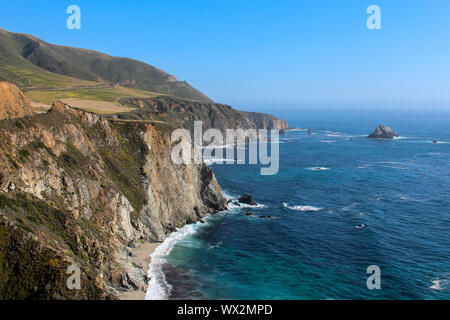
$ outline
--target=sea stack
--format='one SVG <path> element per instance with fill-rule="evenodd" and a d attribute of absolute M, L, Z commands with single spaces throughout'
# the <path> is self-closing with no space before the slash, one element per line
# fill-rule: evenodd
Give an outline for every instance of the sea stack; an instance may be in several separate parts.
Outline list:
<path fill-rule="evenodd" d="M 394 137 L 398 137 L 398 135 L 395 131 L 394 133 L 391 128 L 382 124 L 376 128 L 374 132 L 373 132 L 367 137 L 369 138 L 380 139 L 378 138 L 385 139 L 393 139 Z"/>
<path fill-rule="evenodd" d="M 253 201 L 252 196 L 248 194 L 245 194 L 239 198 L 238 201 L 241 203 L 250 205 L 255 206 L 257 206 L 257 203 Z"/>

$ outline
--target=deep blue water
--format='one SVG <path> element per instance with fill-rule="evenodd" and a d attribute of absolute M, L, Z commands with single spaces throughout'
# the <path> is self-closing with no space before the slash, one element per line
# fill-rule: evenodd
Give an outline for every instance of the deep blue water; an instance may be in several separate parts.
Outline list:
<path fill-rule="evenodd" d="M 163 270 L 171 289 L 169 298 L 250 299 L 450 299 L 450 114 L 426 112 L 378 113 L 347 111 L 331 112 L 293 112 L 281 114 L 292 127 L 311 128 L 314 134 L 308 136 L 305 131 L 290 131 L 280 137 L 280 171 L 275 176 L 261 176 L 257 165 L 211 165 L 227 196 L 234 198 L 249 192 L 262 208 L 234 208 L 208 219 L 206 224 L 191 226 L 187 235 L 178 240 L 163 261 Z M 370 140 L 365 137 L 380 123 L 390 125 L 402 138 L 391 141 Z M 371 265 L 378 265 L 381 269 L 381 290 L 368 290 L 366 268 Z M 258 215 L 271 215 L 277 219 L 258 219 Z M 310 170 L 316 167 L 330 168 L 322 171 Z M 249 209 L 256 217 L 244 216 Z M 443 143 L 432 144 L 433 139 Z"/>

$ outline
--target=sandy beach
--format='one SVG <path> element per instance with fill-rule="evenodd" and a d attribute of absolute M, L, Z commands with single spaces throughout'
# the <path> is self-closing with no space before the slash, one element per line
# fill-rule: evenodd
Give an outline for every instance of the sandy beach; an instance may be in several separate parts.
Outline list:
<path fill-rule="evenodd" d="M 143 269 L 147 272 L 151 259 L 151 255 L 154 251 L 161 243 L 142 243 L 136 248 L 136 252 L 137 258 Z M 124 292 L 119 296 L 120 300 L 145 300 L 145 292 L 143 291 L 137 290 L 135 291 Z"/>

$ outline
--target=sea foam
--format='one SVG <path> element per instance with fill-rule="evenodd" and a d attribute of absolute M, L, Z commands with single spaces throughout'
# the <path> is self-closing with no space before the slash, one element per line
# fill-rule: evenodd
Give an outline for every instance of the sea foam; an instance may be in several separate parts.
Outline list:
<path fill-rule="evenodd" d="M 436 290 L 443 290 L 442 286 L 441 285 L 441 281 L 439 280 L 432 280 L 433 285 L 429 286 L 429 289 Z"/>
<path fill-rule="evenodd" d="M 311 168 L 307 168 L 307 170 L 316 171 L 326 171 L 331 169 L 327 167 L 309 167 Z"/>
<path fill-rule="evenodd" d="M 238 200 L 239 196 L 232 194 L 227 191 L 223 190 L 222 193 L 228 201 L 233 201 L 227 204 L 228 209 L 250 208 L 257 209 L 265 208 L 267 207 L 265 204 L 257 203 L 257 205 L 251 205 L 243 203 L 238 202 Z M 234 202 L 236 202 L 240 205 L 235 205 Z"/>
<path fill-rule="evenodd" d="M 165 300 L 169 298 L 172 289 L 171 285 L 167 281 L 162 268 L 166 261 L 165 257 L 169 255 L 176 243 L 185 237 L 193 234 L 197 231 L 198 227 L 202 225 L 199 221 L 195 224 L 187 225 L 170 234 L 161 245 L 159 245 L 151 255 L 151 260 L 148 271 L 149 282 L 146 294 L 146 300 Z"/>
<path fill-rule="evenodd" d="M 325 143 L 334 143 L 338 141 L 330 140 L 320 140 L 320 142 Z"/>
<path fill-rule="evenodd" d="M 312 212 L 319 211 L 323 209 L 321 208 L 312 206 L 300 205 L 291 206 L 286 203 L 283 203 L 283 205 L 284 207 L 295 211 Z"/>

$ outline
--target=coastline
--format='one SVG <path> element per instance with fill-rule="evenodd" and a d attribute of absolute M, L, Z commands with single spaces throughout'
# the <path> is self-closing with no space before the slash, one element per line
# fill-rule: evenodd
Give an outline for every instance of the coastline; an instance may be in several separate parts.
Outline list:
<path fill-rule="evenodd" d="M 135 250 L 136 255 L 136 259 L 138 260 L 141 265 L 143 270 L 147 273 L 151 260 L 151 256 L 156 249 L 162 242 L 145 242 L 140 244 Z M 145 300 L 146 292 L 141 290 L 137 290 L 133 291 L 127 291 L 121 292 L 119 296 L 119 300 Z"/>
<path fill-rule="evenodd" d="M 159 279 L 158 274 L 163 275 L 158 262 L 160 262 L 161 258 L 169 254 L 175 244 L 180 240 L 186 236 L 195 233 L 197 228 L 204 225 L 206 221 L 213 215 L 209 214 L 202 219 L 191 224 L 187 224 L 184 226 L 171 233 L 161 242 L 144 242 L 139 244 L 134 250 L 135 258 L 147 275 L 151 271 L 154 277 L 155 277 L 154 273 L 157 272 L 156 279 Z M 147 292 L 150 286 L 155 289 L 155 282 L 151 282 L 148 278 L 148 282 L 145 290 L 123 291 L 118 296 L 119 300 L 146 300 Z M 153 290 L 157 294 L 152 296 L 150 299 L 162 300 L 164 294 L 164 290 L 161 286 L 160 279 L 156 281 L 156 290 Z M 222 190 L 223 195 L 227 200 L 232 197 Z M 152 255 L 155 260 L 152 266 L 150 266 L 152 260 Z M 227 209 L 220 212 L 224 212 L 230 209 L 227 205 Z"/>

